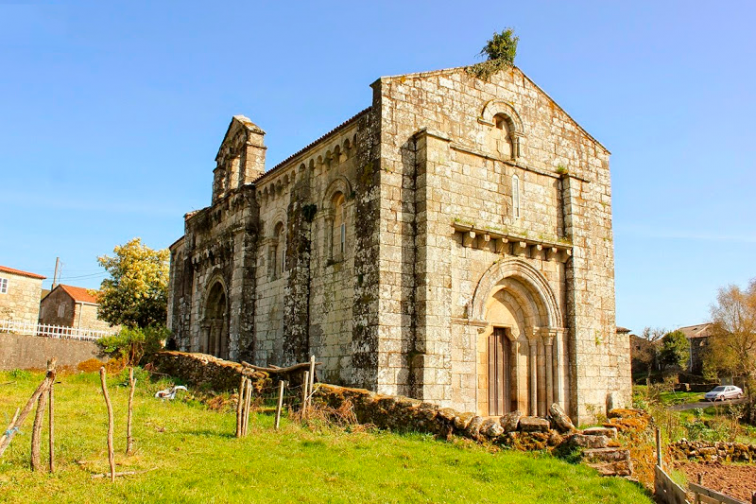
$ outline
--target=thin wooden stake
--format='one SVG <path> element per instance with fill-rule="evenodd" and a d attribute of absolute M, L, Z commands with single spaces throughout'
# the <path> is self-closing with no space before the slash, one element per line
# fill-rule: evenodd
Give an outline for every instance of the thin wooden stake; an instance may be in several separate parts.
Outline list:
<path fill-rule="evenodd" d="M 20 410 L 20 406 L 16 411 L 8 427 L 5 432 L 12 432 L 11 428 L 12 429 L 19 416 Z M 2 445 L 6 438 L 9 434 L 4 433 L 0 439 L 0 445 Z"/>
<path fill-rule="evenodd" d="M 275 430 L 277 431 L 279 428 L 282 408 L 285 383 L 282 379 L 279 383 L 279 394 L 276 411 L 275 422 Z"/>
<path fill-rule="evenodd" d="M 656 440 L 656 444 L 657 466 L 662 467 L 662 463 L 661 440 L 661 433 L 659 428 L 657 426 L 655 433 Z"/>
<path fill-rule="evenodd" d="M 244 397 L 245 377 L 243 373 L 239 376 L 241 376 L 238 394 L 237 406 L 236 417 L 236 436 L 237 438 L 241 437 L 242 429 L 242 417 Z"/>
<path fill-rule="evenodd" d="M 307 399 L 308 395 L 309 377 L 309 371 L 305 371 L 304 374 L 302 386 L 303 387 L 302 394 L 302 415 L 305 416 L 307 412 Z"/>
<path fill-rule="evenodd" d="M 55 369 L 56 359 L 48 360 L 48 370 L 46 378 L 40 384 L 30 398 L 21 412 L 11 424 L 4 435 L 0 439 L 0 457 L 2 456 L 28 415 L 29 415 L 36 402 L 37 404 L 40 395 L 47 392 L 48 388 L 54 380 L 55 376 L 54 369 Z"/>
<path fill-rule="evenodd" d="M 115 482 L 115 470 L 114 449 L 113 445 L 114 425 L 113 411 L 111 402 L 108 393 L 106 381 L 106 372 L 104 367 L 100 367 L 100 375 L 102 390 L 108 410 L 108 436 L 107 440 L 108 446 L 108 451 L 110 470 L 111 482 Z"/>
<path fill-rule="evenodd" d="M 44 393 L 39 396 L 32 432 L 31 443 L 31 455 L 30 466 L 32 471 L 37 471 L 41 469 L 40 455 L 41 447 L 41 436 L 47 402 L 47 394 Z"/>
<path fill-rule="evenodd" d="M 248 431 L 248 426 L 250 410 L 251 405 L 252 385 L 251 379 L 247 378 L 246 383 L 245 403 L 244 408 L 244 430 L 243 435 L 247 437 Z"/>
<path fill-rule="evenodd" d="M 309 376 L 308 389 L 307 404 L 308 408 L 310 407 L 315 377 L 315 356 L 311 355 L 310 363 Z"/>
<path fill-rule="evenodd" d="M 55 468 L 54 463 L 54 381 L 50 386 L 49 391 L 49 396 L 48 401 L 49 407 L 48 416 L 49 426 L 48 424 L 49 434 L 49 470 L 52 474 Z"/>
<path fill-rule="evenodd" d="M 132 452 L 132 445 L 133 441 L 132 434 L 132 421 L 133 401 L 135 389 L 136 381 L 134 378 L 134 371 L 133 367 L 129 367 L 129 381 L 130 389 L 128 402 L 127 423 L 127 431 L 126 435 L 127 439 L 126 448 L 126 455 L 130 455 Z"/>

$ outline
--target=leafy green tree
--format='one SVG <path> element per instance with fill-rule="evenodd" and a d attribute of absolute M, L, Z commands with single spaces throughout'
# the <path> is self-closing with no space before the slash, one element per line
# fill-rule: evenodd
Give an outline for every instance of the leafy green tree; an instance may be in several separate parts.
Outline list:
<path fill-rule="evenodd" d="M 151 326 L 146 328 L 124 328 L 117 334 L 112 336 L 101 338 L 97 342 L 104 352 L 112 356 L 122 358 L 126 366 L 135 366 L 139 365 L 141 360 L 150 361 L 155 354 L 163 348 L 163 342 L 170 336 L 170 332 L 167 328 L 160 326 Z"/>
<path fill-rule="evenodd" d="M 142 244 L 140 238 L 135 238 L 125 244 L 114 248 L 114 256 L 98 256 L 98 263 L 109 272 L 110 277 L 103 280 L 98 297 L 98 314 L 100 318 L 112 324 L 118 324 L 131 328 L 144 328 L 157 325 L 164 325 L 167 318 L 167 289 L 169 270 L 169 253 L 168 249 L 154 250 Z"/>
<path fill-rule="evenodd" d="M 688 340 L 684 333 L 680 331 L 673 331 L 664 335 L 662 339 L 661 349 L 659 353 L 659 361 L 666 369 L 682 369 L 686 367 L 690 357 L 690 349 Z"/>
<path fill-rule="evenodd" d="M 519 37 L 515 36 L 513 28 L 508 28 L 499 33 L 494 33 L 492 39 L 488 41 L 479 54 L 487 56 L 487 60 L 503 60 L 512 65 L 516 56 Z"/>
<path fill-rule="evenodd" d="M 712 322 L 711 334 L 704 357 L 704 368 L 713 376 L 728 375 L 743 378 L 747 393 L 756 385 L 756 279 L 753 279 L 744 291 L 737 286 L 731 285 L 720 289 L 717 296 L 717 303 L 711 308 Z"/>

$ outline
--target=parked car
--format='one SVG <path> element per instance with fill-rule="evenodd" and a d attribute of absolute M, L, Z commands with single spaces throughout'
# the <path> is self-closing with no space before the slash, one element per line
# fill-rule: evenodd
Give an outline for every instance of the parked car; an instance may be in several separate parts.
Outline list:
<path fill-rule="evenodd" d="M 733 399 L 739 399 L 743 397 L 743 393 L 742 389 L 736 386 L 729 385 L 727 386 L 718 386 L 709 392 L 707 392 L 704 396 L 706 400 L 711 401 Z"/>

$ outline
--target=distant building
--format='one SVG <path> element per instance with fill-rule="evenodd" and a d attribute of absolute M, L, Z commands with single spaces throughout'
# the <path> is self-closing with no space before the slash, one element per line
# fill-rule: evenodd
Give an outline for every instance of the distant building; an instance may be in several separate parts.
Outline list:
<path fill-rule="evenodd" d="M 77 328 L 83 328 L 97 330 L 106 330 L 112 327 L 109 323 L 99 319 L 97 313 L 98 303 L 96 297 L 86 288 L 59 284 L 41 301 L 41 307 L 39 311 L 39 323 L 44 324 Z"/>
<path fill-rule="evenodd" d="M 35 323 L 39 315 L 42 282 L 46 277 L 40 275 L 3 266 L 0 266 L 0 319 L 11 320 L 18 322 Z"/>
<path fill-rule="evenodd" d="M 681 327 L 675 330 L 682 332 L 689 341 L 690 355 L 688 366 L 688 371 L 699 376 L 703 373 L 703 357 L 711 335 L 712 324 L 707 322 L 701 324 Z"/>

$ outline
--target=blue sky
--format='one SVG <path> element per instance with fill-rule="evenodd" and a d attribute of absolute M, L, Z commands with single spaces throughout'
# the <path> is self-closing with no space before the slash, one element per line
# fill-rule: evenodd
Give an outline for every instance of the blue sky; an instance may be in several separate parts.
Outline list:
<path fill-rule="evenodd" d="M 458 2 L 119 2 L 0 2 L 0 264 L 52 277 L 56 255 L 63 263 L 61 282 L 95 288 L 105 275 L 95 259 L 137 235 L 154 248 L 166 247 L 183 233 L 183 213 L 209 205 L 215 154 L 232 114 L 245 114 L 265 130 L 270 167 L 371 103 L 370 83 L 382 76 L 478 63 L 477 53 L 493 32 L 512 25 L 521 39 L 516 64 L 611 151 L 618 323 L 640 332 L 644 326 L 673 327 L 706 321 L 719 286 L 747 283 L 754 276 L 756 157 L 756 32 L 752 27 L 756 9 L 754 2 Z"/>

